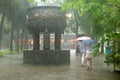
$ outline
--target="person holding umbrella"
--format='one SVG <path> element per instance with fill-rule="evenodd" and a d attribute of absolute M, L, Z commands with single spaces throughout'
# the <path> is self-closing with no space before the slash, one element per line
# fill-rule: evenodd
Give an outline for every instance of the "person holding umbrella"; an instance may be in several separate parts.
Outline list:
<path fill-rule="evenodd" d="M 95 41 L 91 39 L 87 39 L 87 40 L 82 41 L 82 45 L 83 43 L 85 47 L 85 53 L 86 53 L 85 57 L 87 60 L 87 69 L 89 69 L 87 70 L 92 69 L 92 54 L 93 48 L 93 44 L 95 44 Z"/>
<path fill-rule="evenodd" d="M 79 40 L 79 44 L 78 42 L 80 54 L 82 67 L 84 67 L 84 61 L 85 57 L 84 59 L 85 55 L 85 51 L 84 44 L 81 42 L 84 40 Z"/>
<path fill-rule="evenodd" d="M 82 67 L 84 67 L 85 55 L 86 54 L 85 47 L 85 43 L 83 43 L 84 40 L 91 39 L 90 37 L 82 36 L 83 37 L 79 37 L 76 39 L 80 42 L 78 42 L 80 54 L 81 63 Z"/>
<path fill-rule="evenodd" d="M 79 46 L 81 53 L 82 51 L 81 63 L 83 67 L 84 65 L 84 56 L 87 60 L 87 67 L 88 69 L 92 69 L 92 54 L 93 48 L 93 44 L 95 44 L 95 41 L 89 37 L 85 36 L 82 37 L 80 37 L 76 39 L 80 41 L 79 45 L 80 47 Z"/>

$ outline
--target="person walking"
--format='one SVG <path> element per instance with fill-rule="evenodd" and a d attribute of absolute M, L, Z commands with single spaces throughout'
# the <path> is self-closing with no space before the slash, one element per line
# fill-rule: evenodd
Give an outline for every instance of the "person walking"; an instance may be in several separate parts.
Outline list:
<path fill-rule="evenodd" d="M 79 40 L 79 44 L 78 42 L 79 46 L 80 55 L 81 63 L 82 67 L 84 67 L 85 54 L 85 48 L 83 43 L 81 42 L 84 40 Z"/>
<path fill-rule="evenodd" d="M 79 46 L 79 40 L 76 45 L 76 55 L 77 57 L 80 53 Z"/>
<path fill-rule="evenodd" d="M 90 69 L 92 69 L 92 57 L 93 45 L 92 44 L 89 44 L 85 45 L 86 54 L 85 57 L 87 61 L 87 67 L 88 71 Z"/>
<path fill-rule="evenodd" d="M 92 69 L 92 54 L 93 48 L 93 44 L 95 44 L 95 41 L 89 37 L 85 36 L 82 37 L 77 38 L 78 41 L 79 39 L 79 48 L 81 55 L 81 63 L 83 67 L 84 65 L 85 58 L 87 61 L 87 67 L 88 69 Z"/>

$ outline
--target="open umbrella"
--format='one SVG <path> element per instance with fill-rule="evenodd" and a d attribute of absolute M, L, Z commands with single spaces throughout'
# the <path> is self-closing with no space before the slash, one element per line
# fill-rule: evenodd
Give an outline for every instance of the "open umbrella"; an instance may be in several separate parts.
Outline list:
<path fill-rule="evenodd" d="M 81 36 L 83 37 L 79 37 L 75 40 L 88 40 L 92 38 L 85 36 Z"/>
<path fill-rule="evenodd" d="M 88 44 L 95 44 L 96 42 L 92 39 L 86 39 L 88 40 L 83 40 L 82 43 L 87 45 Z"/>

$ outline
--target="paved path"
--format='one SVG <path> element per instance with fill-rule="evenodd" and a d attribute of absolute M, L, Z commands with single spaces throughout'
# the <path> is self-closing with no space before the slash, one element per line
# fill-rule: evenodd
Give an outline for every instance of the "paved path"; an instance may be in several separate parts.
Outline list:
<path fill-rule="evenodd" d="M 32 66 L 34 65 L 23 64 L 22 57 L 22 55 L 18 54 L 20 55 L 7 55 L 6 57 L 0 58 L 0 80 L 120 80 L 120 75 L 112 72 L 111 69 L 111 67 L 105 66 L 107 65 L 103 63 L 104 59 L 104 57 L 102 56 L 97 57 L 93 59 L 93 69 L 90 71 L 87 70 L 86 67 L 81 67 L 80 62 L 79 56 L 75 56 L 75 51 L 73 50 L 71 50 L 71 63 L 70 65 L 56 66 Z"/>

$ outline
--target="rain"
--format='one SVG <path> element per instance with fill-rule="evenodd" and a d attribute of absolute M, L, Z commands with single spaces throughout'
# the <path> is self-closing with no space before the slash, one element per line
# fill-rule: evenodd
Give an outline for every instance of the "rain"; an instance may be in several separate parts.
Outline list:
<path fill-rule="evenodd" d="M 95 1 L 71 0 L 13 0 L 1 0 L 0 3 L 0 80 L 119 80 L 120 76 L 120 42 L 119 11 L 119 7 L 120 1 L 114 2 L 114 0 L 108 1 L 101 0 Z M 84 65 L 82 62 L 82 58 L 84 58 Z M 89 53 L 90 57 L 86 57 Z M 91 60 L 91 65 L 90 63 Z"/>

